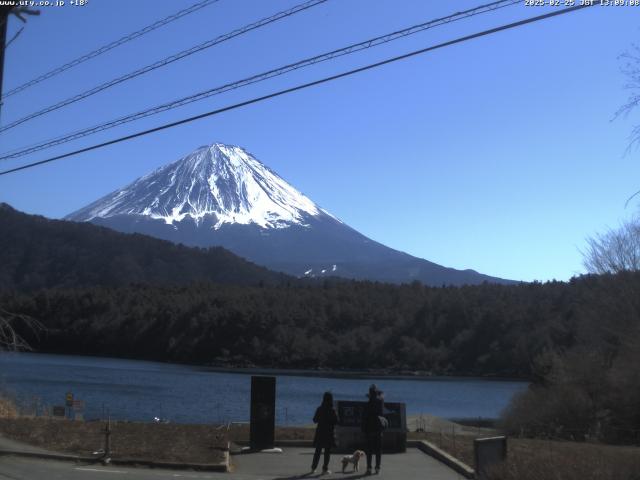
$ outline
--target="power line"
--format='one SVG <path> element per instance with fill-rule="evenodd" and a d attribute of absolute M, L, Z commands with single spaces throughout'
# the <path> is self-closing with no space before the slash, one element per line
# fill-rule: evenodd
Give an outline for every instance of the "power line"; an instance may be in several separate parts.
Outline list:
<path fill-rule="evenodd" d="M 109 51 L 154 30 L 170 23 L 182 17 L 195 12 L 211 4 L 218 2 L 220 0 L 204 0 L 198 2 L 187 8 L 179 11 L 141 29 L 124 36 L 119 39 L 81 56 L 33 79 L 12 89 L 2 96 L 2 100 L 61 73 L 84 62 Z"/>
<path fill-rule="evenodd" d="M 570 7 L 496 27 L 418 50 L 334 75 L 262 96 L 173 122 L 101 143 L 56 156 L 47 159 L 6 170 L 0 172 L 0 176 L 27 169 L 101 148 L 126 141 L 197 120 L 229 111 L 290 93 L 322 84 L 359 73 L 435 50 L 503 31 L 575 11 L 596 5 L 595 2 L 581 5 Z"/>
<path fill-rule="evenodd" d="M 7 41 L 5 45 L 5 49 L 9 47 L 13 41 L 15 41 L 22 32 L 23 32 L 24 28 L 25 27 L 21 27 L 12 37 L 11 39 Z"/>
<path fill-rule="evenodd" d="M 522 0 L 500 0 L 413 26 L 318 55 L 237 81 L 213 88 L 141 111 L 98 125 L 74 132 L 24 148 L 0 154 L 0 160 L 18 158 L 34 152 L 46 149 L 121 125 L 214 96 L 220 94 L 285 74 L 309 66 L 380 45 L 432 28 L 513 5 L 520 4 Z"/>
<path fill-rule="evenodd" d="M 247 25 L 177 53 L 124 75 L 101 84 L 86 91 L 68 98 L 1 127 L 0 132 L 3 132 L 23 123 L 96 94 L 109 88 L 187 57 L 203 50 L 214 46 L 251 31 L 265 26 L 328 1 L 329 0 L 309 0 L 291 8 Z"/>

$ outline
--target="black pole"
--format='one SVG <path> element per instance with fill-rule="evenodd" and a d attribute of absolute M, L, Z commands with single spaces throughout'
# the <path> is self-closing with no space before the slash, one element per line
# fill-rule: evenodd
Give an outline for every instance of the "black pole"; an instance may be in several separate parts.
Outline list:
<path fill-rule="evenodd" d="M 251 383 L 250 429 L 250 448 L 253 450 L 274 449 L 275 415 L 276 387 L 276 377 L 272 376 L 251 376 Z"/>
<path fill-rule="evenodd" d="M 105 434 L 105 441 L 104 452 L 102 460 L 103 464 L 109 464 L 111 461 L 111 432 L 112 434 L 111 428 L 110 415 L 109 415 L 106 423 L 104 432 Z"/>
<path fill-rule="evenodd" d="M 3 91 L 3 79 L 4 61 L 6 41 L 8 22 L 9 13 L 13 7 L 4 6 L 0 8 L 0 116 L 3 102 L 1 98 Z"/>

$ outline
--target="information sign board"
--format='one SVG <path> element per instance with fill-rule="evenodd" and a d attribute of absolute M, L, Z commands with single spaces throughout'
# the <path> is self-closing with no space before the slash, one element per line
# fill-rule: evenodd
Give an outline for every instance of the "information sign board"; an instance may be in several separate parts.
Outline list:
<path fill-rule="evenodd" d="M 507 438 L 504 436 L 476 439 L 474 441 L 474 447 L 475 461 L 477 476 L 478 480 L 487 480 L 489 477 L 489 472 L 492 466 L 500 463 L 506 459 L 507 453 Z"/>
<path fill-rule="evenodd" d="M 339 422 L 336 428 L 336 441 L 339 451 L 346 452 L 352 452 L 356 449 L 363 449 L 366 440 L 361 430 L 363 413 L 367 402 L 361 401 L 336 401 L 335 407 L 338 414 Z M 383 450 L 389 452 L 404 452 L 406 448 L 407 429 L 406 424 L 406 408 L 404 403 L 396 402 L 385 402 L 383 415 L 387 420 L 389 425 L 385 430 L 383 436 Z"/>
<path fill-rule="evenodd" d="M 66 410 L 65 406 L 53 406 L 52 411 L 52 415 L 58 417 L 65 417 L 66 414 Z"/>

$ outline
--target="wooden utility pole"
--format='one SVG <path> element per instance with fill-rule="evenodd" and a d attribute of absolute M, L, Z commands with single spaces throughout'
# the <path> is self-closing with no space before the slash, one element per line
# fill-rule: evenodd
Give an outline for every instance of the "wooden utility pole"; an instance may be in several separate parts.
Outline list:
<path fill-rule="evenodd" d="M 9 15 L 12 14 L 25 24 L 26 20 L 23 14 L 28 15 L 39 15 L 40 11 L 31 9 L 27 7 L 8 6 L 4 5 L 0 7 L 0 115 L 1 113 L 1 108 L 3 103 L 1 98 L 3 93 L 3 83 L 4 61 L 6 45 L 6 40 Z"/>
<path fill-rule="evenodd" d="M 2 103 L 3 103 L 1 98 L 3 91 L 3 81 L 4 59 L 8 21 L 8 19 L 10 12 L 14 7 L 10 6 L 1 6 L 0 9 L 0 115 L 1 113 Z"/>
<path fill-rule="evenodd" d="M 104 454 L 102 460 L 103 464 L 109 464 L 111 461 L 111 432 L 112 434 L 111 427 L 110 416 L 109 416 L 106 423 L 104 432 L 105 434 L 105 439 Z"/>

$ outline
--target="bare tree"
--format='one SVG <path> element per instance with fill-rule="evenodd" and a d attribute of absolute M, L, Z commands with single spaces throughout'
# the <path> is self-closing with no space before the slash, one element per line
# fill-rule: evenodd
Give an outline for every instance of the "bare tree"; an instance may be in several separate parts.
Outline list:
<path fill-rule="evenodd" d="M 45 328 L 37 321 L 25 315 L 10 313 L 0 307 L 0 350 L 31 350 L 30 346 L 16 331 L 16 325 L 21 324 L 27 328 L 37 335 L 37 334 Z"/>
<path fill-rule="evenodd" d="M 606 232 L 587 239 L 588 249 L 583 252 L 583 263 L 588 273 L 616 273 L 624 271 L 640 271 L 640 217 L 636 217 L 624 222 L 616 229 L 610 229 Z"/>
<path fill-rule="evenodd" d="M 621 71 L 627 78 L 624 88 L 629 91 L 629 96 L 626 103 L 620 107 L 614 115 L 614 119 L 622 116 L 626 117 L 640 105 L 640 46 L 634 44 L 630 49 L 620 56 L 622 62 Z M 640 125 L 634 125 L 630 138 L 629 148 L 634 145 L 638 146 L 640 141 Z"/>
<path fill-rule="evenodd" d="M 629 91 L 629 96 L 626 102 L 616 112 L 614 116 L 614 120 L 620 117 L 628 117 L 640 104 L 640 45 L 634 44 L 618 58 L 622 61 L 621 71 L 627 78 L 624 88 Z M 635 124 L 632 128 L 627 149 L 628 154 L 635 145 L 636 149 L 640 144 L 640 124 Z M 631 200 L 640 194 L 640 189 L 629 197 L 625 203 L 625 207 L 629 204 Z"/>

